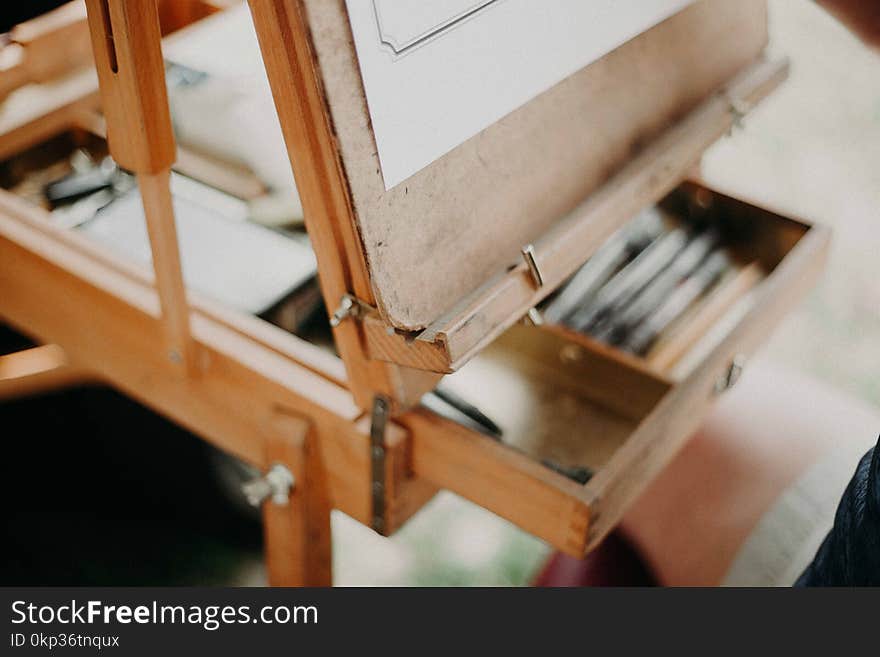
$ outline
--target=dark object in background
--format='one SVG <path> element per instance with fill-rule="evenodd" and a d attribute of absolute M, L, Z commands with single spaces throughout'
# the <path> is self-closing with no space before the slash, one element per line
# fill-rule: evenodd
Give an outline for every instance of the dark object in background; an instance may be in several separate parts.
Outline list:
<path fill-rule="evenodd" d="M 565 476 L 574 481 L 583 485 L 587 484 L 595 473 L 589 468 L 582 466 L 564 466 L 550 459 L 543 459 L 542 464 L 554 471 Z"/>
<path fill-rule="evenodd" d="M 479 431 L 500 441 L 503 436 L 503 432 L 500 426 L 476 407 L 460 396 L 450 390 L 438 386 L 433 392 L 427 393 L 426 396 L 433 395 L 472 422 Z"/>
<path fill-rule="evenodd" d="M 68 0 L 28 0 L 25 2 L 4 2 L 0 14 L 0 32 L 8 32 L 17 24 L 38 16 L 67 3 Z"/>
<path fill-rule="evenodd" d="M 877 445 L 863 457 L 839 504 L 832 529 L 820 547 L 813 561 L 796 582 L 796 586 L 880 586 L 880 448 L 880 440 Z"/>
<path fill-rule="evenodd" d="M 620 531 L 614 531 L 588 555 L 582 560 L 557 552 L 550 558 L 534 581 L 532 586 L 543 587 L 595 587 L 618 586 L 656 586 L 656 579 L 635 548 Z"/>
<path fill-rule="evenodd" d="M 3 428 L 4 452 L 0 474 L 4 516 L 0 568 L 0 585 L 154 585 L 227 583 L 244 557 L 261 558 L 261 530 L 258 523 L 236 513 L 223 495 L 208 460 L 213 447 L 116 392 L 106 388 L 88 387 L 0 404 L 0 424 Z M 0 354 L 28 346 L 21 337 L 0 327 Z"/>

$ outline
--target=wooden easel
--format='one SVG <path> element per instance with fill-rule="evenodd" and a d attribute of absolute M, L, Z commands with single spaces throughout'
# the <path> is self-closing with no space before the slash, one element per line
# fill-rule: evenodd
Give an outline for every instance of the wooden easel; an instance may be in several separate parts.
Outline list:
<path fill-rule="evenodd" d="M 379 180 L 364 105 L 349 101 L 359 82 L 342 0 L 249 0 L 319 268 L 322 293 L 332 315 L 339 358 L 250 316 L 239 315 L 184 289 L 167 180 L 175 149 L 167 113 L 155 0 L 87 0 L 111 152 L 120 164 L 138 173 L 150 228 L 154 273 L 121 261 L 77 234 L 55 229 L 19 199 L 0 193 L 0 314 L 15 327 L 51 345 L 50 359 L 23 352 L 0 360 L 0 393 L 15 394 L 88 376 L 105 381 L 267 473 L 261 485 L 269 581 L 276 585 L 330 585 L 330 508 L 336 508 L 388 536 L 443 487 L 458 493 L 572 555 L 581 557 L 611 530 L 633 499 L 693 432 L 740 354 L 751 352 L 814 279 L 828 245 L 828 231 L 770 213 L 719 194 L 716 201 L 731 214 L 762 226 L 755 250 L 770 272 L 754 304 L 684 380 L 672 380 L 642 365 L 558 331 L 513 326 L 564 281 L 617 226 L 682 183 L 703 152 L 785 77 L 786 64 L 761 59 L 767 36 L 763 0 L 734 3 L 704 0 L 510 115 L 506 132 L 531 137 L 511 139 L 492 127 L 480 137 L 494 158 L 507 158 L 515 148 L 540 161 L 543 139 L 566 145 L 532 182 L 519 169 L 502 180 L 484 176 L 468 193 L 475 207 L 511 207 L 509 225 L 497 227 L 509 242 L 496 249 L 491 231 L 470 235 L 487 255 L 485 270 L 445 264 L 434 275 L 448 283 L 426 291 L 411 316 L 394 306 L 390 292 L 414 295 L 394 263 L 383 270 L 365 236 L 383 222 L 399 225 L 400 214 L 424 209 L 426 222 L 451 219 L 446 190 L 453 175 L 470 174 L 473 144 L 468 142 L 412 178 L 403 201 L 400 188 L 372 195 Z M 512 425 L 505 445 L 418 406 L 418 401 L 441 377 L 485 353 L 525 386 L 544 426 Z M 584 154 L 580 126 L 546 119 L 565 103 L 584 106 L 584 124 L 607 121 L 601 150 Z M 552 405 L 558 400 L 540 390 L 567 391 L 598 429 L 560 447 L 553 437 L 583 430 Z M 595 467 L 596 476 L 583 486 L 540 463 L 546 450 L 559 450 Z M 512 210 L 555 180 L 555 199 L 532 217 Z M 694 69 L 691 79 L 669 77 L 707 47 L 715 48 L 714 64 Z M 651 108 L 620 79 L 643 70 Z M 396 230 L 400 245 L 422 249 L 417 236 Z M 527 243 L 532 259 L 516 262 Z"/>

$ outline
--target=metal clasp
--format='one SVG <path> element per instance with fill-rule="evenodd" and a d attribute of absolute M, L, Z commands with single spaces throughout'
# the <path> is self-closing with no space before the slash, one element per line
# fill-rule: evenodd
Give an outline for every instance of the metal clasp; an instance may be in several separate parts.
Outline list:
<path fill-rule="evenodd" d="M 717 380 L 714 387 L 714 391 L 716 395 L 723 393 L 733 388 L 740 379 L 744 369 L 746 361 L 746 356 L 742 354 L 737 354 L 731 362 L 725 374 Z"/>
<path fill-rule="evenodd" d="M 542 274 L 537 264 L 535 250 L 532 244 L 528 244 L 521 249 L 521 253 L 528 267 L 533 282 L 537 288 L 543 287 L 544 283 Z"/>

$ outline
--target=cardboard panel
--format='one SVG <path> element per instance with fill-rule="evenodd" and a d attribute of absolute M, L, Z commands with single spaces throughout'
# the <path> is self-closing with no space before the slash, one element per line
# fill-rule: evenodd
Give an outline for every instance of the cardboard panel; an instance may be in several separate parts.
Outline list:
<path fill-rule="evenodd" d="M 348 21 L 343 0 L 302 0 L 328 108 L 351 198 L 353 216 L 373 290 L 378 309 L 392 326 L 406 330 L 420 330 L 498 271 L 518 261 L 521 246 L 532 241 L 597 188 L 648 141 L 762 54 L 767 40 L 766 0 L 702 0 L 565 80 L 388 192 L 384 188 Z"/>

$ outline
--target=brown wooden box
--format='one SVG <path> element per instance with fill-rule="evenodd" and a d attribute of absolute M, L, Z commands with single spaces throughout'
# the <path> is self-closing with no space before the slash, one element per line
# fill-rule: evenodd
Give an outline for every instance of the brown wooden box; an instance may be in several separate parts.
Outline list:
<path fill-rule="evenodd" d="M 43 211 L 0 191 L 0 316 L 23 331 L 63 347 L 71 365 L 87 370 L 249 462 L 264 468 L 279 460 L 310 474 L 299 530 L 316 535 L 330 530 L 322 514 L 331 506 L 390 534 L 440 488 L 451 489 L 570 554 L 581 557 L 617 523 L 629 504 L 690 436 L 744 361 L 813 282 L 824 262 L 830 235 L 825 228 L 774 213 L 687 180 L 705 150 L 786 77 L 786 63 L 765 60 L 766 2 L 703 0 L 552 89 L 480 135 L 481 155 L 510 166 L 476 171 L 473 139 L 388 193 L 380 180 L 343 0 L 251 0 L 250 4 L 319 265 L 323 294 L 331 313 L 347 299 L 356 299 L 333 333 L 341 359 L 272 327 L 190 294 L 191 330 L 205 361 L 197 376 L 183 376 L 159 350 L 162 321 L 151 273 L 118 261 L 82 239 L 47 226 Z M 753 242 L 743 247 L 767 273 L 746 307 L 722 325 L 705 327 L 689 371 L 675 378 L 557 327 L 522 327 L 519 320 L 574 272 L 613 230 L 674 191 L 679 194 L 711 193 L 713 203 L 750 229 Z M 418 407 L 418 399 L 446 373 L 457 371 L 449 381 L 504 428 L 504 444 Z M 6 158 L 71 127 L 95 128 L 66 98 L 32 119 L 26 132 L 0 124 L 0 157 Z M 393 400 L 396 415 L 386 435 L 381 522 L 377 525 L 367 410 L 378 394 Z M 284 543 L 282 554 L 269 552 L 276 581 L 314 581 L 277 563 L 291 557 L 328 574 L 326 545 L 314 556 L 306 546 Z M 463 239 L 427 258 L 423 233 L 407 231 L 405 219 L 414 215 Z M 543 459 L 590 467 L 597 474 L 583 486 L 542 464 Z M 518 254 L 525 244 L 532 244 L 544 284 L 538 287 Z M 578 107 L 584 124 L 554 120 L 565 107 Z M 468 231 L 473 216 L 490 216 L 492 230 Z M 379 233 L 394 243 L 380 256 L 374 248 Z M 90 82 L 86 108 L 94 108 L 94 82 Z M 588 102 L 601 90 L 602 103 Z"/>

